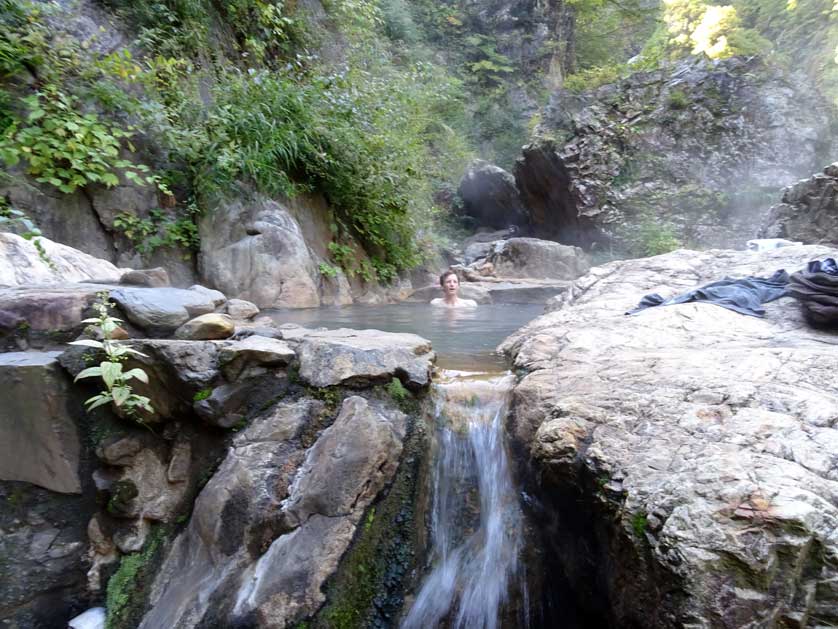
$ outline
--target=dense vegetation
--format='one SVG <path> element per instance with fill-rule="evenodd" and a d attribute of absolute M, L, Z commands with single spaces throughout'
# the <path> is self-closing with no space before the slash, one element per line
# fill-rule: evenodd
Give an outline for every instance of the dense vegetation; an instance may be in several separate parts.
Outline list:
<path fill-rule="evenodd" d="M 739 55 L 761 54 L 786 67 L 805 70 L 838 105 L 838 3 L 833 0 L 663 0 L 659 3 L 634 0 L 615 2 L 608 0 L 572 0 L 577 12 L 577 72 L 569 77 L 566 84 L 570 89 L 581 89 L 610 81 L 634 71 L 656 68 L 670 61 L 692 55 L 716 59 Z"/>
<path fill-rule="evenodd" d="M 336 210 L 336 252 L 344 234 L 357 237 L 371 256 L 375 274 L 384 281 L 418 262 L 422 239 L 435 215 L 434 194 L 454 183 L 471 154 L 462 136 L 449 123 L 463 120 L 463 86 L 442 68 L 422 58 L 394 59 L 383 10 L 374 0 L 349 0 L 325 4 L 327 16 L 314 16 L 276 1 L 250 0 L 223 3 L 206 0 L 170 0 L 153 3 L 109 1 L 107 8 L 133 27 L 134 42 L 105 55 L 94 40 L 80 41 L 60 29 L 60 9 L 52 5 L 2 0 L 0 48 L 0 156 L 8 166 L 22 165 L 35 179 L 69 193 L 88 185 L 116 186 L 122 178 L 159 187 L 167 209 L 150 220 L 125 215 L 117 223 L 142 247 L 151 243 L 197 246 L 194 218 L 225 196 L 253 190 L 286 197 L 307 189 L 321 192 Z M 133 139 L 146 149 L 137 151 Z"/>
<path fill-rule="evenodd" d="M 384 280 L 418 263 L 438 233 L 464 165 L 475 154 L 510 168 L 546 100 L 548 67 L 560 56 L 559 80 L 576 91 L 692 54 L 715 58 L 760 52 L 791 68 L 801 68 L 838 100 L 838 3 L 834 0 L 637 0 L 568 0 L 563 9 L 573 28 L 552 34 L 525 55 L 485 17 L 486 7 L 453 0 L 325 0 L 320 4 L 275 0 L 92 0 L 94 7 L 114 16 L 126 38 L 115 47 L 98 42 L 107 32 L 81 40 L 63 24 L 67 3 L 0 0 L 0 159 L 11 169 L 24 169 L 36 180 L 69 195 L 88 186 L 113 186 L 128 180 L 160 189 L 160 207 L 144 218 L 125 213 L 114 222 L 144 254 L 159 246 L 198 249 L 197 218 L 226 197 L 256 191 L 277 197 L 317 190 L 335 210 L 331 263 L 320 266 L 325 275 L 340 267 Z M 360 240 L 373 262 L 356 269 L 348 237 Z M 532 18 L 515 14 L 516 25 Z"/>

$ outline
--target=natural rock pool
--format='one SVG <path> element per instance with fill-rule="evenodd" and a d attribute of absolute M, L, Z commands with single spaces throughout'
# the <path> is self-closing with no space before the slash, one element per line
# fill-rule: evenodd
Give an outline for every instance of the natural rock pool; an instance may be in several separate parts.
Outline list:
<path fill-rule="evenodd" d="M 541 314 L 543 310 L 542 304 L 490 304 L 468 309 L 450 309 L 420 304 L 403 303 L 390 305 L 355 305 L 343 307 L 294 310 L 279 310 L 264 312 L 278 324 L 293 323 L 308 327 L 376 329 L 388 332 L 413 333 L 430 340 L 438 357 L 437 365 L 442 368 L 469 371 L 502 371 L 506 369 L 505 359 L 494 353 L 495 348 L 510 334 Z"/>

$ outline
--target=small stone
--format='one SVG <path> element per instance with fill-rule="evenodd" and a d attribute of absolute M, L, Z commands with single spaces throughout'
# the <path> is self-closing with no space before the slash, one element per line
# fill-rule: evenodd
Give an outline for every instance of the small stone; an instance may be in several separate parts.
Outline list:
<path fill-rule="evenodd" d="M 161 267 L 150 269 L 132 270 L 122 275 L 120 279 L 120 284 L 130 285 L 152 287 L 166 287 L 171 285 L 167 271 Z"/>
<path fill-rule="evenodd" d="M 98 513 L 91 518 L 88 524 L 87 533 L 91 548 L 97 553 L 101 555 L 108 555 L 112 553 L 115 547 L 109 536 L 104 533 L 102 521 L 102 514 Z"/>
<path fill-rule="evenodd" d="M 226 307 L 226 311 L 233 319 L 240 320 L 248 320 L 259 314 L 260 310 L 256 305 L 249 301 L 238 299 L 231 299 L 227 301 Z"/>
<path fill-rule="evenodd" d="M 199 285 L 193 285 L 187 290 L 197 293 L 210 300 L 214 303 L 215 307 L 219 307 L 227 300 L 225 295 L 222 292 Z"/>
<path fill-rule="evenodd" d="M 210 314 L 201 315 L 187 322 L 175 331 L 175 337 L 182 340 L 209 340 L 226 339 L 233 335 L 235 331 L 235 324 L 233 320 L 229 315 L 217 313 L 208 313 Z"/>
<path fill-rule="evenodd" d="M 120 467 L 130 465 L 136 455 L 142 447 L 140 440 L 133 436 L 125 436 L 119 435 L 107 439 L 97 448 L 96 453 L 98 458 L 109 465 L 118 466 Z"/>
<path fill-rule="evenodd" d="M 183 440 L 176 443 L 173 448 L 171 457 L 167 471 L 167 478 L 169 482 L 183 482 L 188 479 L 191 460 L 191 446 L 188 441 Z"/>

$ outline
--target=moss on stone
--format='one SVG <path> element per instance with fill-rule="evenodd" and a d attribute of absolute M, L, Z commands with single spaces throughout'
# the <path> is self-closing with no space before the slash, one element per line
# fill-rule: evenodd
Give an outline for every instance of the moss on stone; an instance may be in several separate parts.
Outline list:
<path fill-rule="evenodd" d="M 107 618 L 106 629 L 126 629 L 137 626 L 144 611 L 147 594 L 145 590 L 146 583 L 153 575 L 153 568 L 162 558 L 163 543 L 170 533 L 169 527 L 158 525 L 152 529 L 142 551 L 123 556 L 119 567 L 108 581 L 106 599 Z"/>
<path fill-rule="evenodd" d="M 357 530 L 355 541 L 343 558 L 336 576 L 327 585 L 327 603 L 305 626 L 314 629 L 346 629 L 393 626 L 402 607 L 409 577 L 417 561 L 416 505 L 418 500 L 423 458 L 427 449 L 427 431 L 414 414 L 409 420 L 409 427 L 401 462 L 392 485 L 384 498 L 369 508 Z"/>

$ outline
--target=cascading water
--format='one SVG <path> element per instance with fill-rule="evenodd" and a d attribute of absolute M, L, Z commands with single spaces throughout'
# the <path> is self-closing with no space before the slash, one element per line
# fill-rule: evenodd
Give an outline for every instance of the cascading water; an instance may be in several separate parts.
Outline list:
<path fill-rule="evenodd" d="M 496 629 L 500 624 L 500 616 L 512 590 L 517 587 L 527 596 L 518 560 L 523 542 L 523 516 L 511 475 L 503 429 L 503 423 L 514 378 L 507 376 L 484 379 L 459 376 L 434 385 L 436 444 L 432 483 L 433 497 L 431 520 L 431 569 L 402 625 L 402 629 L 430 629 L 441 626 L 463 629 Z"/>

